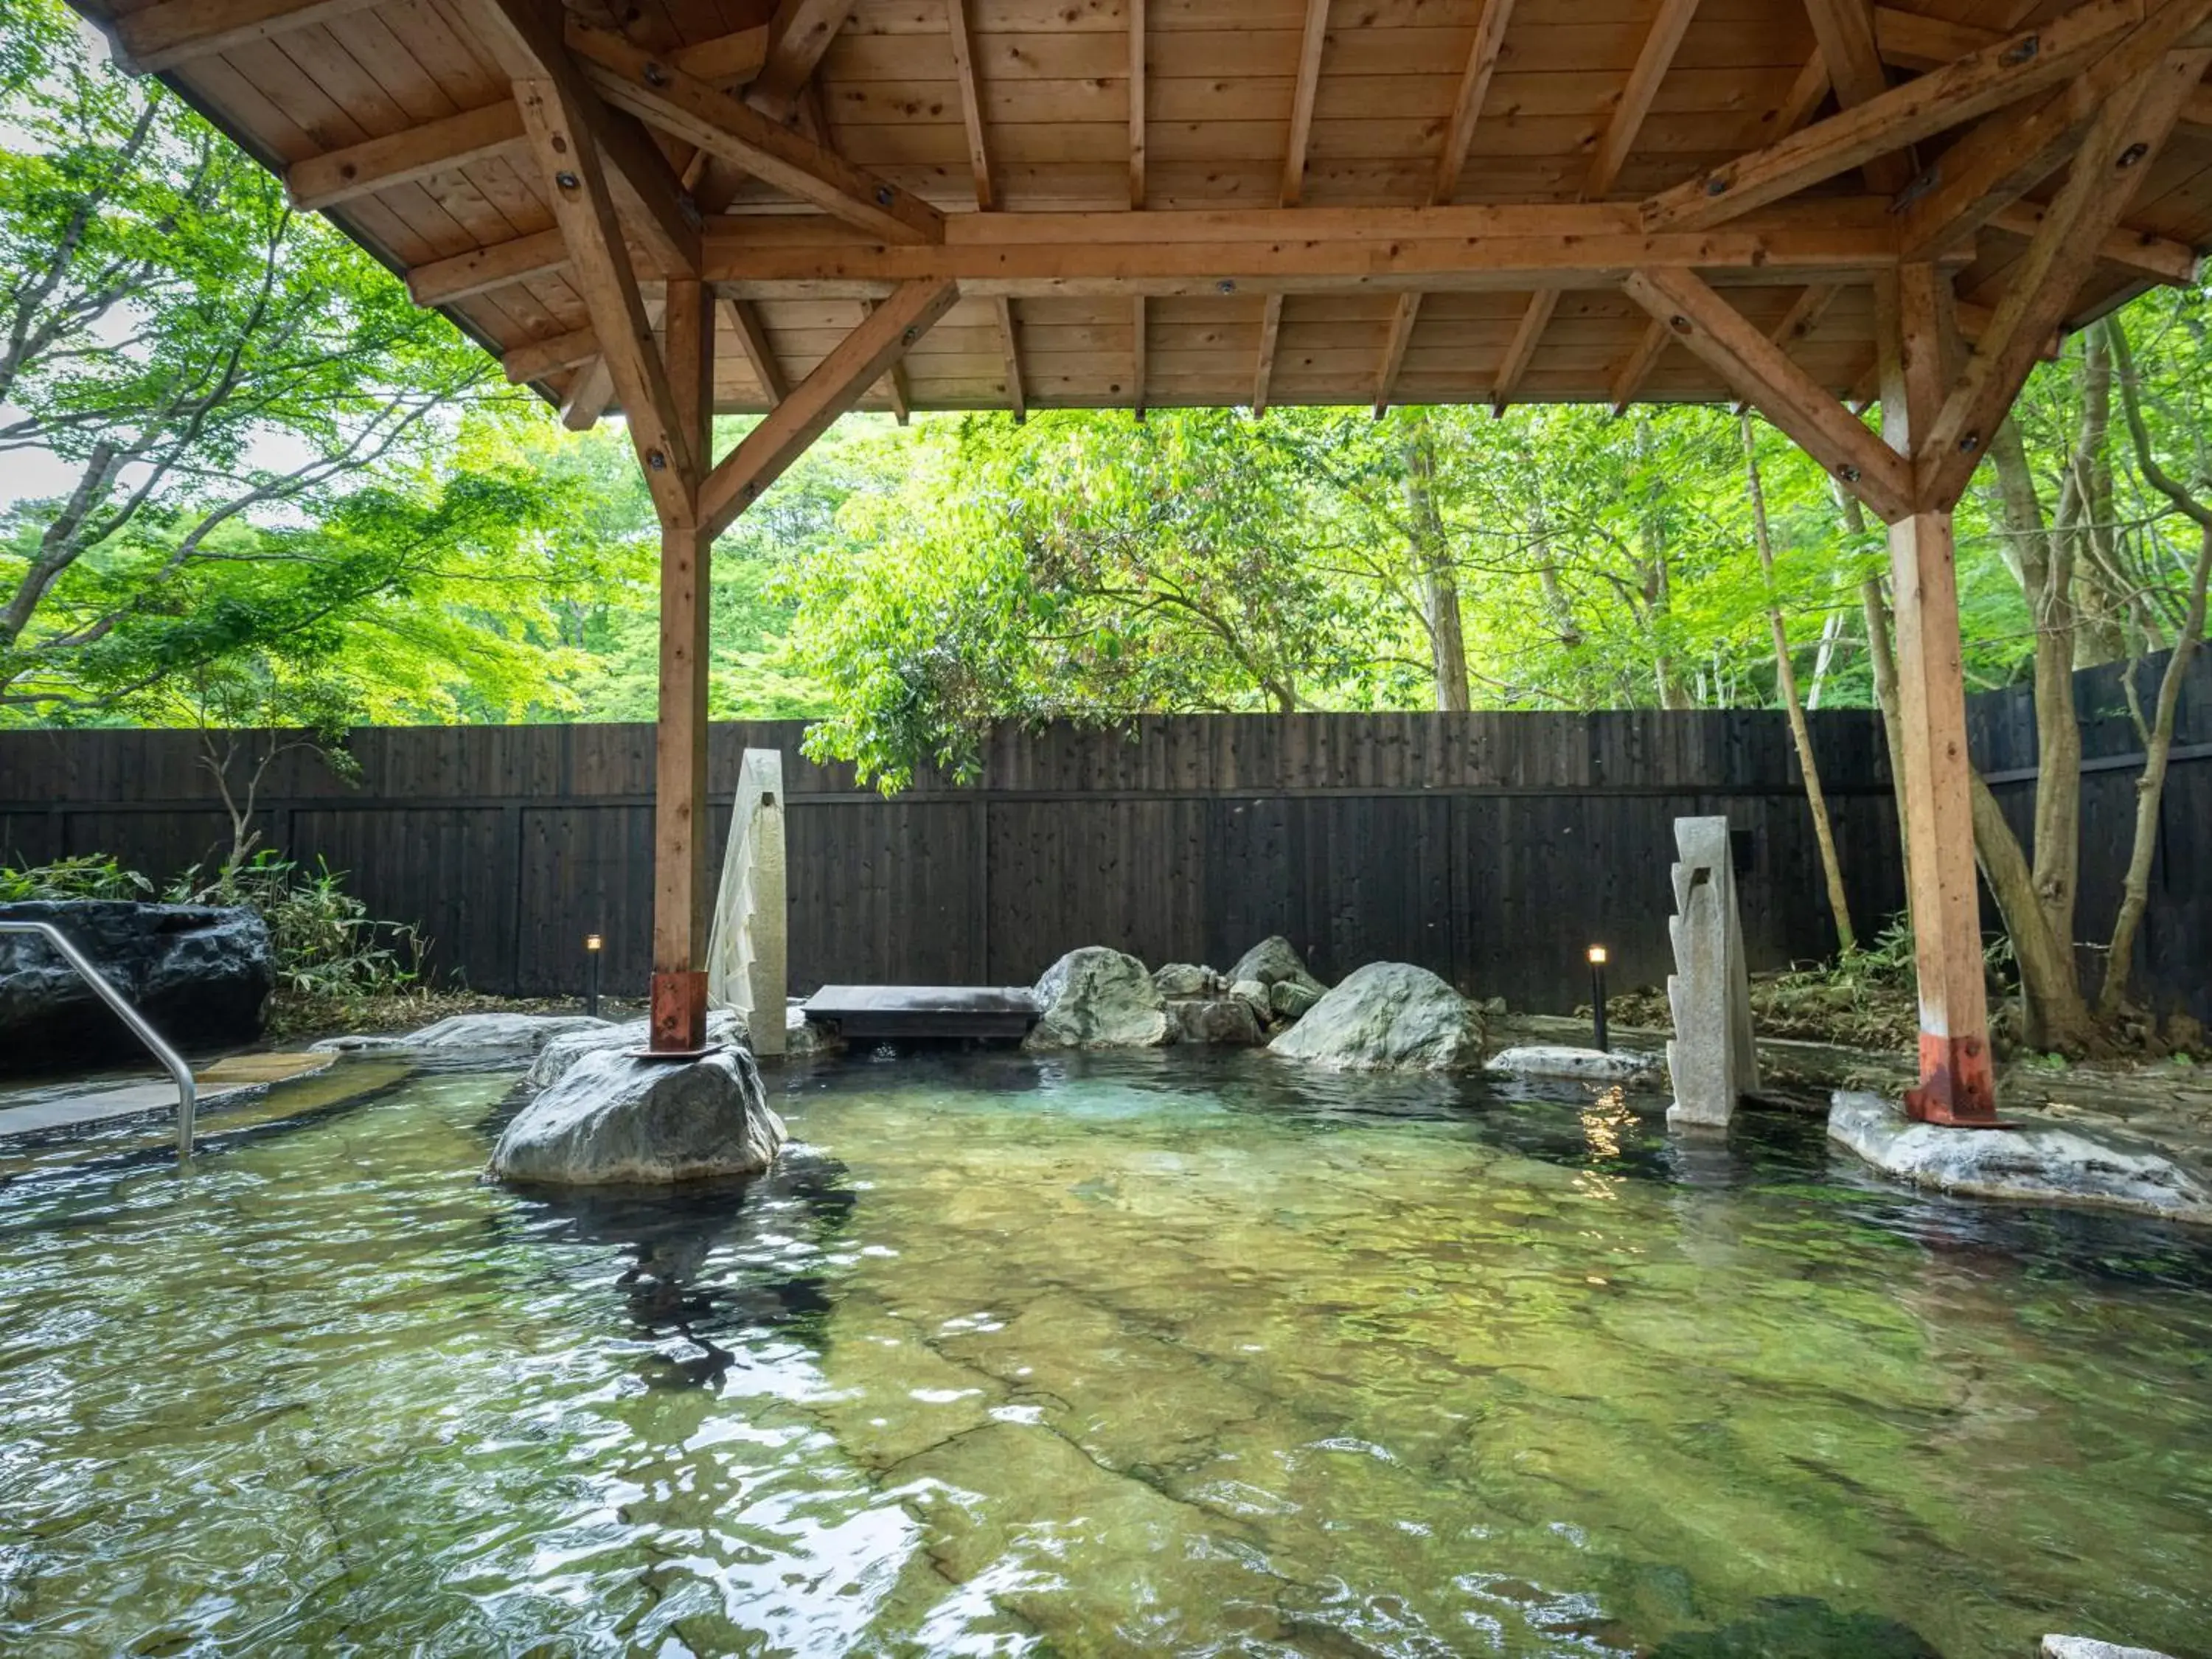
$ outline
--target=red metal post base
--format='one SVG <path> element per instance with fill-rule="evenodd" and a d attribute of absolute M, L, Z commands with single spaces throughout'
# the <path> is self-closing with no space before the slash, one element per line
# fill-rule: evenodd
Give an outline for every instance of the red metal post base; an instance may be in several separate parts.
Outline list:
<path fill-rule="evenodd" d="M 1909 1116 L 1922 1121 L 1950 1127 L 1997 1128 L 2013 1127 L 1998 1119 L 1995 1105 L 1993 1067 L 1985 1040 L 1977 1037 L 1954 1039 L 1923 1031 L 1919 1044 L 1921 1085 L 1905 1092 L 1905 1102 Z"/>
<path fill-rule="evenodd" d="M 653 1053 L 696 1054 L 707 1047 L 707 975 L 702 971 L 655 972 L 652 976 L 649 1047 Z"/>

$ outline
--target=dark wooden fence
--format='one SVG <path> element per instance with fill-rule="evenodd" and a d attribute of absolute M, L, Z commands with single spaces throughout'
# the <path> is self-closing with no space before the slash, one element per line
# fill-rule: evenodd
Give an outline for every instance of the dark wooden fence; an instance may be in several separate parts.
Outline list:
<path fill-rule="evenodd" d="M 710 782 L 725 807 L 744 746 L 777 747 L 786 756 L 793 989 L 830 982 L 1024 982 L 1075 945 L 1111 943 L 1147 960 L 1227 962 L 1267 933 L 1285 933 L 1329 977 L 1382 957 L 1424 963 L 1470 992 L 1535 1009 L 1566 1009 L 1586 996 L 1585 946 L 1607 944 L 1616 985 L 1657 981 L 1666 972 L 1671 821 L 1687 813 L 1726 813 L 1735 828 L 1745 924 L 1755 966 L 1816 957 L 1834 945 L 1797 769 L 1783 719 L 1767 712 L 1194 716 L 1144 720 L 1127 732 L 1001 730 L 975 787 L 930 776 L 889 800 L 799 757 L 798 723 L 717 725 Z M 280 757 L 262 784 L 257 818 L 269 843 L 305 860 L 326 860 L 378 915 L 419 922 L 441 972 L 483 989 L 545 995 L 579 988 L 586 933 L 605 934 L 609 990 L 641 991 L 649 967 L 652 731 L 643 725 L 362 730 L 350 743 L 361 776 L 347 784 L 304 752 Z M 228 833 L 195 735 L 185 732 L 0 732 L 0 856 L 23 862 L 99 851 L 161 877 L 214 856 Z M 1880 727 L 1864 710 L 1812 717 L 1856 914 L 1863 928 L 1902 906 L 1900 862 Z M 2177 850 L 2163 860 L 2145 948 L 2164 983 L 2203 976 L 2208 919 L 2202 855 L 2212 767 L 2178 765 L 2166 816 Z M 2125 849 L 2103 836 L 2106 773 L 2100 773 L 2089 863 L 2111 857 L 2083 915 L 2093 925 Z M 2191 731 L 2212 736 L 2212 678 L 2199 678 Z M 1984 701 L 1978 729 L 1992 744 L 2014 728 Z"/>

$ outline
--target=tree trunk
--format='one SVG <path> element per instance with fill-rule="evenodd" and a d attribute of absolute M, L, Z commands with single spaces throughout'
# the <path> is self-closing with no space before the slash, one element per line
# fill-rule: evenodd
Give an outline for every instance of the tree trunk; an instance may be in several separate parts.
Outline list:
<path fill-rule="evenodd" d="M 1971 775 L 1972 823 L 1978 861 L 2002 914 L 2013 946 L 2022 987 L 2025 1040 L 2030 1047 L 2079 1054 L 2090 1048 L 2095 1035 L 2089 1011 L 2079 992 L 2071 943 L 2055 937 L 2047 923 L 2026 857 L 1993 795 L 1977 771 Z"/>
<path fill-rule="evenodd" d="M 1471 707 L 1456 568 L 1450 556 L 1448 538 L 1435 498 L 1435 440 L 1429 411 L 1421 408 L 1406 412 L 1401 452 L 1405 471 L 1405 493 L 1418 574 L 1422 584 L 1437 709 L 1445 712 L 1464 712 Z"/>
<path fill-rule="evenodd" d="M 1803 709 L 1799 700 L 1783 612 L 1775 597 L 1772 547 L 1756 451 L 1756 433 L 1753 417 L 1747 411 L 1739 418 L 1747 465 L 1747 482 L 1757 548 L 1766 585 L 1769 602 L 1767 612 L 1776 661 L 1778 688 L 1786 710 L 1800 762 L 1840 950 L 1847 954 L 1857 948 L 1829 814 Z"/>
<path fill-rule="evenodd" d="M 1903 868 L 1909 921 L 1911 892 L 1910 847 L 1904 786 L 1905 769 L 1898 672 L 1894 652 L 1892 616 L 1883 592 L 1881 577 L 1877 574 L 1864 579 L 1860 586 L 1861 606 L 1867 635 L 1873 693 L 1881 716 L 1897 818 L 1900 862 Z M 1867 529 L 1863 511 L 1857 498 L 1832 481 L 1832 489 L 1842 511 L 1847 532 L 1856 540 L 1864 536 Z"/>
<path fill-rule="evenodd" d="M 1832 610 L 1825 622 L 1815 654 L 1812 676 L 1804 703 L 1808 710 L 1817 710 L 1820 704 L 1825 686 L 1846 623 L 1847 613 L 1842 609 Z"/>

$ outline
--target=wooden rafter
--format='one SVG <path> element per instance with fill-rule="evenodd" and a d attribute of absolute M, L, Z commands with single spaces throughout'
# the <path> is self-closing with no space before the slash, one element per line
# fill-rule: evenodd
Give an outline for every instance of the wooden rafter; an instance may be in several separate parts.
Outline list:
<path fill-rule="evenodd" d="M 1022 375 L 1017 327 L 1011 299 L 1001 296 L 994 302 L 1001 339 L 1007 398 L 1011 410 L 1018 423 L 1025 421 L 1027 408 Z"/>
<path fill-rule="evenodd" d="M 722 302 L 743 352 L 769 407 L 772 409 L 787 395 L 787 382 L 769 343 L 756 307 L 747 301 L 726 299 Z"/>
<path fill-rule="evenodd" d="M 2203 262 L 2196 250 L 2187 245 L 2152 233 L 2121 228 L 2108 234 L 2098 248 L 2099 257 L 2140 278 L 2170 285 L 2188 285 L 2197 281 Z M 2024 201 L 2011 205 L 1991 216 L 1990 228 L 2024 240 L 2033 238 L 2044 218 L 2044 208 Z"/>
<path fill-rule="evenodd" d="M 1483 0 L 1430 192 L 1431 205 L 1446 204 L 1454 198 L 1499 59 L 1513 11 L 1514 0 Z M 1378 373 L 1375 413 L 1378 420 L 1387 408 L 1406 349 L 1418 319 L 1422 295 L 1418 289 L 1401 293 L 1395 307 L 1386 337 L 1384 358 Z"/>
<path fill-rule="evenodd" d="M 953 61 L 979 210 L 991 211 L 997 204 L 988 155 L 983 112 L 967 18 L 966 0 L 943 0 L 948 39 Z"/>
<path fill-rule="evenodd" d="M 1786 352 L 1802 343 L 1816 326 L 1842 291 L 1838 284 L 1817 283 L 1807 286 L 1778 324 L 1769 331 L 1768 339 Z M 1739 415 L 1750 405 L 1741 401 L 1735 407 Z"/>
<path fill-rule="evenodd" d="M 1645 204 L 1645 222 L 1654 229 L 1706 228 L 1730 219 L 2053 86 L 2078 71 L 2124 36 L 2139 18 L 2143 0 L 2087 0 L 2047 25 L 2008 37 L 1933 72 L 1886 92 L 1653 197 Z"/>
<path fill-rule="evenodd" d="M 702 148 L 864 231 L 899 242 L 928 241 L 943 237 L 943 215 L 910 192 L 858 167 L 615 33 L 571 20 L 568 32 L 570 45 L 584 61 L 592 86 L 610 102 L 687 143 Z"/>
<path fill-rule="evenodd" d="M 1884 60 L 1892 65 L 1923 71 L 1934 69 L 2002 39 L 2002 31 L 1883 6 L 1875 10 L 1877 40 Z M 2177 133 L 2198 137 L 2212 137 L 2212 86 L 2205 86 L 2192 93 L 2177 125 Z M 2183 40 L 2182 46 L 2206 44 L 2202 39 Z"/>
<path fill-rule="evenodd" d="M 1874 9 L 1869 0 L 1805 0 L 1806 11 L 1814 30 L 1821 61 L 1840 105 L 1847 109 L 1869 101 L 1890 89 L 1887 68 L 1878 48 Z M 1913 173 L 1908 156 L 1887 151 L 1870 158 L 1863 166 L 1867 182 L 1874 190 L 1893 192 L 1903 189 Z"/>
<path fill-rule="evenodd" d="M 898 425 L 903 427 L 909 423 L 911 416 L 911 395 L 901 358 L 894 358 L 886 367 L 878 384 Z M 863 324 L 876 308 L 873 301 L 861 301 L 861 316 Z"/>
<path fill-rule="evenodd" d="M 163 0 L 112 21 L 108 24 L 118 66 L 134 74 L 156 74 L 190 62 L 317 24 L 336 21 L 366 9 L 376 0 Z"/>
<path fill-rule="evenodd" d="M 1634 399 L 1642 385 L 1674 337 L 1666 320 L 1654 316 L 1639 339 L 1638 343 L 1614 374 L 1610 388 L 1609 399 L 1614 416 L 1622 416 Z"/>
<path fill-rule="evenodd" d="M 531 0 L 477 0 L 473 13 L 488 46 L 514 82 L 544 79 L 556 89 L 568 118 L 594 142 L 632 228 L 665 275 L 697 275 L 699 221 L 696 206 L 683 194 L 679 180 L 662 151 L 634 117 L 602 103 L 563 45 L 556 7 L 550 13 Z"/>
<path fill-rule="evenodd" d="M 289 199 L 301 210 L 317 210 L 507 152 L 520 145 L 523 136 L 520 114 L 511 97 L 495 104 L 434 120 L 394 133 L 297 161 L 286 169 L 285 182 Z"/>
<path fill-rule="evenodd" d="M 411 300 L 418 306 L 428 307 L 445 305 L 563 270 L 568 263 L 568 246 L 557 229 L 535 233 L 417 266 L 409 271 L 406 279 Z"/>
<path fill-rule="evenodd" d="M 702 486 L 699 499 L 702 526 L 719 534 L 839 416 L 853 406 L 959 298 L 957 284 L 921 282 L 903 287 L 880 305 L 713 470 Z"/>
<path fill-rule="evenodd" d="M 564 428 L 572 430 L 589 430 L 611 404 L 613 394 L 612 381 L 603 356 L 598 356 L 579 368 L 562 398 L 558 415 Z"/>
<path fill-rule="evenodd" d="M 598 152 L 581 113 L 550 79 L 517 80 L 514 88 L 536 165 L 547 183 L 556 222 L 570 253 L 570 280 L 581 295 L 622 404 L 650 491 L 665 523 L 690 520 L 699 477 L 622 239 Z"/>
<path fill-rule="evenodd" d="M 501 359 L 506 379 L 512 384 L 524 384 L 541 379 L 561 369 L 578 366 L 600 356 L 596 332 L 587 326 L 509 349 Z"/>
<path fill-rule="evenodd" d="M 2104 239 L 2121 216 L 2212 58 L 2212 50 L 2168 53 L 2153 70 L 2109 100 L 2083 140 L 2058 193 L 2045 213 L 1960 381 L 1949 392 L 1915 457 L 1921 500 L 1948 509 L 1961 493 L 2052 329 L 2058 325 L 2096 260 Z"/>
<path fill-rule="evenodd" d="M 1147 103 L 1147 25 L 1145 0 L 1127 0 L 1128 52 L 1127 81 L 1127 116 L 1129 134 L 1129 203 L 1132 210 L 1145 208 L 1147 198 L 1146 158 Z"/>
<path fill-rule="evenodd" d="M 2056 94 L 1992 115 L 1960 139 L 1914 186 L 1900 215 L 1900 258 L 1908 261 L 1931 259 L 1966 241 L 1996 213 L 2020 198 L 2059 167 L 2106 106 L 2151 69 L 2163 54 L 2212 12 L 2212 0 L 2175 0 Z"/>
<path fill-rule="evenodd" d="M 1654 318 L 1665 323 L 1678 341 L 1716 371 L 1741 398 L 1789 435 L 1884 519 L 1893 520 L 1912 510 L 1912 479 L 1910 465 L 1715 291 L 1686 270 L 1654 269 L 1632 274 L 1624 285 L 1630 295 Z"/>
<path fill-rule="evenodd" d="M 1279 191 L 1279 206 L 1289 210 L 1302 201 L 1311 125 L 1327 32 L 1330 0 L 1307 0 L 1283 171 Z M 1280 294 L 1270 294 L 1264 298 L 1256 356 L 1252 407 L 1255 418 L 1268 407 L 1283 301 Z"/>
<path fill-rule="evenodd" d="M 1661 0 L 1631 71 L 1594 153 L 1582 193 L 1587 198 L 1601 198 L 1610 193 L 1632 151 L 1653 102 L 1695 14 L 1698 0 Z M 1562 295 L 1559 289 L 1536 289 L 1494 378 L 1492 394 L 1493 412 L 1502 414 L 1516 392 Z"/>
<path fill-rule="evenodd" d="M 821 60 L 853 9 L 854 0 L 782 0 L 770 25 L 765 61 L 747 94 L 750 104 L 779 122 L 790 122 L 797 113 L 801 95 L 812 79 Z"/>
<path fill-rule="evenodd" d="M 1146 394 L 1148 378 L 1148 324 L 1146 298 L 1140 292 L 1132 300 L 1132 362 L 1131 387 L 1133 410 L 1137 418 L 1141 421 L 1146 410 Z"/>

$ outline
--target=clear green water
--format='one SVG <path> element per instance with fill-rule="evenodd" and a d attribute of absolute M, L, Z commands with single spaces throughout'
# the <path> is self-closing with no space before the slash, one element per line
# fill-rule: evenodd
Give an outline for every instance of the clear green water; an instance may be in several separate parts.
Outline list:
<path fill-rule="evenodd" d="M 9 1653 L 1668 1655 L 2030 1655 L 2041 1632 L 2071 1628 L 2202 1656 L 2212 1641 L 2212 1246 L 2144 1224 L 1970 1208 L 1898 1195 L 1832 1162 L 1812 1124 L 1751 1121 L 1725 1150 L 1670 1150 L 1650 1100 L 1307 1081 L 1263 1058 L 1166 1055 L 1093 1063 L 866 1059 L 782 1085 L 796 1144 L 776 1175 L 747 1188 L 674 1199 L 546 1201 L 477 1182 L 510 1078 L 423 1076 L 364 1104 L 313 1107 L 228 1134 L 180 1182 L 145 1137 L 17 1165 L 0 1210 L 0 1650 Z"/>

